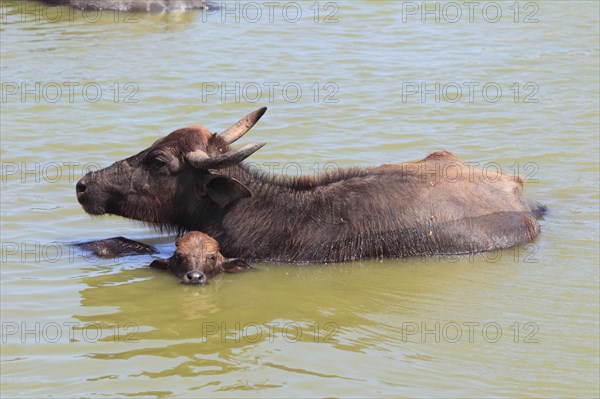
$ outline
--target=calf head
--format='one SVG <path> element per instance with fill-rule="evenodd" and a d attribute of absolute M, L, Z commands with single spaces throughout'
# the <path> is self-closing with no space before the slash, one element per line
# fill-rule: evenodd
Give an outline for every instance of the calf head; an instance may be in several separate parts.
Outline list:
<path fill-rule="evenodd" d="M 181 280 L 182 284 L 195 285 L 202 285 L 207 284 L 209 279 L 222 272 L 229 273 L 236 273 L 255 270 L 244 261 L 236 258 L 225 258 L 219 251 L 219 243 L 211 237 L 203 233 L 197 231 L 193 231 L 176 241 L 176 250 L 172 257 L 165 259 L 159 259 L 152 262 L 150 267 L 174 272 Z"/>
<path fill-rule="evenodd" d="M 265 143 L 249 144 L 233 150 L 228 146 L 247 132 L 267 110 L 263 107 L 245 117 L 221 134 L 212 133 L 202 126 L 196 125 L 174 131 L 138 154 L 118 162 L 106 168 L 86 174 L 76 185 L 77 199 L 87 213 L 94 215 L 113 214 L 145 222 L 192 229 L 191 220 L 210 216 L 237 200 L 251 195 L 249 189 L 233 177 L 231 171 L 223 174 L 222 170 L 233 167 L 262 147 Z"/>

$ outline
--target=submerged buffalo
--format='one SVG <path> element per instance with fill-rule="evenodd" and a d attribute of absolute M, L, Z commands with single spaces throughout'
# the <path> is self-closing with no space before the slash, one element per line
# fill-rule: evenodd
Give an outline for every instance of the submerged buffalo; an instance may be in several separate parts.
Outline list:
<path fill-rule="evenodd" d="M 122 0 L 118 1 L 114 0 L 39 0 L 45 3 L 55 6 L 69 6 L 77 9 L 86 10 L 113 10 L 126 11 L 131 13 L 140 12 L 187 11 L 185 10 L 200 9 L 215 10 L 219 8 L 215 3 L 205 0 Z"/>
<path fill-rule="evenodd" d="M 122 237 L 115 237 L 101 240 L 73 244 L 87 254 L 92 254 L 100 258 L 116 258 L 122 256 L 128 256 L 148 254 L 154 254 L 158 252 L 155 248 L 149 245 Z"/>
<path fill-rule="evenodd" d="M 94 215 L 113 214 L 149 223 L 158 228 L 182 232 L 200 229 L 220 242 L 223 254 L 252 261 L 304 262 L 336 262 L 378 258 L 471 253 L 511 247 L 529 242 L 537 237 L 541 229 L 536 219 L 546 208 L 523 197 L 523 179 L 498 172 L 490 174 L 469 165 L 447 151 L 436 152 L 417 162 L 382 165 L 377 167 L 341 169 L 316 176 L 287 177 L 270 175 L 242 162 L 265 144 L 248 144 L 236 149 L 229 147 L 256 123 L 267 109 L 262 108 L 245 117 L 222 134 L 216 134 L 199 125 L 176 130 L 141 152 L 104 169 L 87 174 L 76 185 L 77 199 L 87 213 Z"/>
<path fill-rule="evenodd" d="M 163 270 L 169 270 L 175 273 L 181 280 L 182 284 L 199 285 L 207 284 L 209 279 L 222 272 L 229 273 L 236 273 L 249 271 L 254 269 L 241 259 L 233 258 L 225 258 L 219 251 L 219 243 L 211 237 L 203 233 L 197 231 L 193 231 L 176 241 L 176 250 L 172 257 L 153 261 L 150 266 L 151 267 Z"/>

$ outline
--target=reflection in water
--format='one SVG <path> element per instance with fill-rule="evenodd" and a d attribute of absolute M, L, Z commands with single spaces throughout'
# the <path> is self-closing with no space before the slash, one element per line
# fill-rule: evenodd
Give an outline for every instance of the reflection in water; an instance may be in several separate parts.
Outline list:
<path fill-rule="evenodd" d="M 322 378 L 356 378 L 332 373 L 319 368 L 315 370 L 272 361 L 263 363 L 260 359 L 244 365 L 240 363 L 240 353 L 277 351 L 289 346 L 308 345 L 323 345 L 352 353 L 389 352 L 391 348 L 402 349 L 403 323 L 429 313 L 428 307 L 435 308 L 445 301 L 442 291 L 450 296 L 469 286 L 469 275 L 477 266 L 465 260 L 449 264 L 420 260 L 408 260 L 306 267 L 278 265 L 257 265 L 259 272 L 240 275 L 219 275 L 206 286 L 183 286 L 170 274 L 145 268 L 121 271 L 111 275 L 94 276 L 82 279 L 87 287 L 81 291 L 81 306 L 91 309 L 84 315 L 74 315 L 75 319 L 88 323 L 96 323 L 106 329 L 113 329 L 116 324 L 123 329 L 121 336 L 127 344 L 125 350 L 91 353 L 90 358 L 108 360 L 155 356 L 162 358 L 179 359 L 176 364 L 160 370 L 145 370 L 131 375 L 153 378 L 225 374 L 259 364 L 290 373 L 301 373 Z M 429 358 L 427 354 L 412 353 L 406 353 L 406 361 Z M 111 313 L 94 314 L 93 308 L 119 310 Z M 109 333 L 106 340 L 115 339 Z"/>
<path fill-rule="evenodd" d="M 493 384 L 499 379 L 509 382 L 514 372 L 489 363 L 489 358 L 500 351 L 510 357 L 497 362 L 516 361 L 519 369 L 533 373 L 540 384 L 549 384 L 562 372 L 560 366 L 550 373 L 536 368 L 530 352 L 546 336 L 543 312 L 536 312 L 531 293 L 537 287 L 526 287 L 507 296 L 513 285 L 530 266 L 514 262 L 514 252 L 448 258 L 423 258 L 320 266 L 254 265 L 261 271 L 239 275 L 220 275 L 205 286 L 183 286 L 171 274 L 142 267 L 82 278 L 85 289 L 80 291 L 82 312 L 72 317 L 83 323 L 94 323 L 107 331 L 102 342 L 107 343 L 85 354 L 85 358 L 105 362 L 126 361 L 127 366 L 118 373 L 94 374 L 93 380 L 153 381 L 182 389 L 174 394 L 196 391 L 207 394 L 223 391 L 248 391 L 281 393 L 280 389 L 337 382 L 335 393 L 342 386 L 392 393 L 398 390 L 411 392 L 411 386 L 427 386 L 430 373 L 444 374 L 453 386 L 468 386 L 473 377 L 473 370 L 481 370 L 480 384 Z M 520 327 L 521 336 L 515 336 L 513 328 L 534 321 L 536 343 L 526 344 L 527 331 Z M 503 311 L 515 303 L 524 303 L 527 301 L 528 315 Z M 378 379 L 369 378 L 371 367 L 377 370 Z M 115 326 L 119 328 L 118 343 L 113 343 Z M 449 361 L 459 366 L 451 370 L 445 368 Z M 541 304 L 549 299 L 543 295 L 536 299 Z"/>
<path fill-rule="evenodd" d="M 82 305 L 88 307 L 112 307 L 120 309 L 118 313 L 102 315 L 102 320 L 121 323 L 134 322 L 142 326 L 148 326 L 150 330 L 138 333 L 141 339 L 156 339 L 165 338 L 162 327 L 167 326 L 170 331 L 183 339 L 202 338 L 202 325 L 208 331 L 214 330 L 215 325 L 220 335 L 237 329 L 250 332 L 253 325 L 265 325 L 274 321 L 274 330 L 283 328 L 282 320 L 306 320 L 324 325 L 334 317 L 346 320 L 353 320 L 357 323 L 364 322 L 355 308 L 357 296 L 365 297 L 361 303 L 368 308 L 369 302 L 378 298 L 366 296 L 370 290 L 363 288 L 345 300 L 324 289 L 319 290 L 321 297 L 315 297 L 315 288 L 323 285 L 323 281 L 308 281 L 300 271 L 313 272 L 312 277 L 318 280 L 320 275 L 340 266 L 327 267 L 323 269 L 304 267 L 297 268 L 281 265 L 258 265 L 260 270 L 256 273 L 240 275 L 218 275 L 205 287 L 183 286 L 169 273 L 149 269 L 127 270 L 115 274 L 90 277 L 83 280 L 89 287 L 82 291 Z M 306 297 L 289 298 L 288 292 L 306 291 Z M 320 319 L 313 321 L 314 307 L 320 308 L 323 315 Z M 98 320 L 95 315 L 76 317 L 84 321 Z M 301 279 L 295 280 L 289 275 L 296 275 Z M 154 277 L 144 279 L 139 277 L 150 276 Z M 318 300 L 320 304 L 310 303 Z M 252 340 L 248 337 L 242 341 Z"/>

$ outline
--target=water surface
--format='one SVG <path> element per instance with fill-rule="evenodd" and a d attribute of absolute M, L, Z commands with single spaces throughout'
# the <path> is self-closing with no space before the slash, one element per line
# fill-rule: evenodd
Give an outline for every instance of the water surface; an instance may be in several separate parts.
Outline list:
<path fill-rule="evenodd" d="M 56 22 L 34 7 L 32 13 L 15 12 L 4 1 L 1 27 L 2 119 L 2 271 L 2 396 L 7 397 L 251 397 L 312 396 L 459 397 L 508 396 L 531 397 L 597 397 L 599 393 L 599 169 L 599 9 L 597 1 L 483 2 L 470 23 L 466 9 L 439 8 L 438 15 L 421 15 L 420 3 L 381 1 L 320 2 L 316 22 L 314 2 L 280 3 L 270 20 L 265 3 L 252 3 L 264 14 L 259 18 L 238 2 L 239 23 L 234 14 L 197 12 L 134 16 L 137 21 L 128 23 L 123 15 L 86 16 L 66 14 Z M 468 161 L 525 177 L 527 195 L 549 206 L 538 242 L 498 253 L 454 258 L 406 259 L 309 266 L 255 264 L 260 273 L 220 276 L 205 287 L 183 287 L 173 276 L 147 268 L 151 256 L 97 261 L 64 245 L 70 242 L 121 235 L 157 245 L 165 257 L 173 251 L 173 240 L 137 223 L 116 217 L 89 218 L 75 200 L 75 183 L 86 168 L 103 167 L 135 153 L 176 128 L 199 122 L 218 132 L 247 113 L 265 104 L 270 110 L 245 140 L 269 142 L 252 160 L 277 172 L 312 174 L 330 164 L 359 166 L 420 159 L 436 149 L 448 149 Z M 494 22 L 494 3 L 501 7 L 502 17 Z M 301 8 L 302 18 L 293 23 L 296 4 Z"/>

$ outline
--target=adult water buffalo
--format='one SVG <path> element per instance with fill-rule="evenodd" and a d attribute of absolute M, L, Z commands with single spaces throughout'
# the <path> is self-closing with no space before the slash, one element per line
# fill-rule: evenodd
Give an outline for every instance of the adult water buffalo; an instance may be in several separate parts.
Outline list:
<path fill-rule="evenodd" d="M 536 219 L 545 209 L 541 204 L 527 201 L 523 195 L 523 179 L 498 172 L 490 176 L 446 151 L 436 152 L 417 162 L 384 165 L 377 167 L 342 169 L 312 177 L 285 177 L 266 174 L 241 162 L 265 144 L 248 144 L 233 150 L 229 145 L 237 140 L 257 122 L 267 109 L 262 108 L 245 117 L 222 134 L 216 134 L 199 125 L 176 130 L 138 154 L 118 162 L 107 168 L 87 174 L 76 185 L 77 199 L 87 213 L 94 215 L 113 214 L 149 223 L 162 228 L 184 231 L 199 230 L 211 235 L 220 243 L 223 254 L 248 260 L 292 262 L 336 262 L 375 258 L 479 252 L 511 247 L 531 241 L 540 233 L 540 227 Z"/>
<path fill-rule="evenodd" d="M 215 10 L 219 8 L 215 3 L 205 0 L 111 0 L 39 0 L 45 3 L 56 6 L 70 6 L 77 9 L 86 10 L 116 10 L 132 12 L 151 12 L 174 11 L 182 11 L 196 9 L 202 9 Z"/>
<path fill-rule="evenodd" d="M 201 232 L 193 231 L 176 241 L 176 250 L 171 258 L 154 260 L 149 267 L 172 271 L 181 279 L 181 284 L 194 285 L 203 285 L 207 284 L 209 279 L 223 272 L 228 273 L 237 273 L 255 270 L 241 259 L 235 258 L 225 258 L 219 251 L 219 243 L 211 237 Z"/>

